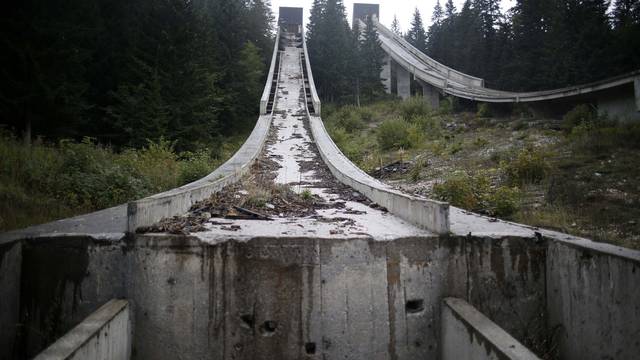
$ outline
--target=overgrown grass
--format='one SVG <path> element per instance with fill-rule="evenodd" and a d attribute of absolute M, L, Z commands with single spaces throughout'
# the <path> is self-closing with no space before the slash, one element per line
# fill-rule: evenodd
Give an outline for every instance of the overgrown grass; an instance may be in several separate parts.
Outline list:
<path fill-rule="evenodd" d="M 128 150 L 118 153 L 107 147 L 97 144 L 88 137 L 79 142 L 64 140 L 54 144 L 38 142 L 29 147 L 7 133 L 0 133 L 0 231 L 11 230 L 112 206 L 176 187 L 203 177 L 233 153 L 238 146 L 238 140 L 231 146 L 226 146 L 215 157 L 206 148 L 194 153 L 188 152 L 176 153 L 171 142 L 164 140 L 149 143 L 141 150 Z"/>
<path fill-rule="evenodd" d="M 479 105 L 476 112 L 451 113 L 457 101 L 442 101 L 440 111 L 433 112 L 416 98 L 404 103 L 399 101 L 384 101 L 359 108 L 349 107 L 346 111 L 356 115 L 360 120 L 350 121 L 328 119 L 327 124 L 332 136 L 345 155 L 367 172 L 396 161 L 413 160 L 413 166 L 406 172 L 386 177 L 407 191 L 447 201 L 462 208 L 527 224 L 559 230 L 601 241 L 605 241 L 640 249 L 640 207 L 640 169 L 636 162 L 640 143 L 640 123 L 619 123 L 597 114 L 593 107 L 586 105 L 578 106 L 560 121 L 536 118 L 527 106 L 515 105 L 510 118 L 495 118 L 491 106 Z M 333 125 L 339 123 L 350 130 Z"/>

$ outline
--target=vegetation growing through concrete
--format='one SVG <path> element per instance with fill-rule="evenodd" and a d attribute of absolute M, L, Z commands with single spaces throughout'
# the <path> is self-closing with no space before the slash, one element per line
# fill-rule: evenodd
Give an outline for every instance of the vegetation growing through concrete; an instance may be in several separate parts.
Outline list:
<path fill-rule="evenodd" d="M 411 193 L 448 201 L 454 205 L 488 215 L 557 230 L 629 247 L 640 248 L 640 169 L 636 166 L 640 148 L 640 124 L 619 123 L 596 114 L 589 105 L 579 105 L 560 120 L 536 118 L 525 107 L 516 106 L 509 115 L 503 109 L 480 104 L 476 111 L 450 112 L 460 106 L 448 99 L 440 111 L 431 111 L 421 99 L 414 98 L 406 102 L 384 101 L 361 107 L 325 105 L 324 119 L 331 136 L 346 156 L 367 172 Z"/>
<path fill-rule="evenodd" d="M 173 188 L 198 179 L 206 175 L 232 155 L 245 139 L 240 136 L 230 140 L 214 153 L 206 149 L 193 152 L 176 152 L 173 142 L 161 139 L 156 142 L 150 141 L 141 149 L 129 149 L 119 152 L 96 143 L 95 139 L 85 138 L 80 142 L 69 140 L 62 140 L 57 143 L 37 142 L 29 146 L 4 131 L 0 136 L 0 231 L 11 230 L 109 207 Z"/>

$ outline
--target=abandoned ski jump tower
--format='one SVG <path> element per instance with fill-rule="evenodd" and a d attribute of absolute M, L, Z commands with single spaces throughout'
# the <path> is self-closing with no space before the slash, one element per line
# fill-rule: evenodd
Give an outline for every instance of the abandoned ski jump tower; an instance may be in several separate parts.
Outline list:
<path fill-rule="evenodd" d="M 640 352 L 640 252 L 528 226 L 492 220 L 436 201 L 406 195 L 368 176 L 343 156 L 324 128 L 303 32 L 301 9 L 283 9 L 257 123 L 247 141 L 231 159 L 202 180 L 160 194 L 94 213 L 0 235 L 0 359 L 407 359 L 634 359 Z M 457 73 L 445 76 L 435 63 L 426 71 L 427 57 L 413 52 L 379 26 L 386 52 L 401 66 L 415 66 L 414 75 L 440 92 L 508 99 Z M 245 199 L 252 185 L 268 182 L 273 190 L 303 194 L 265 205 L 266 214 L 259 214 L 235 205 L 224 213 L 208 199 Z"/>

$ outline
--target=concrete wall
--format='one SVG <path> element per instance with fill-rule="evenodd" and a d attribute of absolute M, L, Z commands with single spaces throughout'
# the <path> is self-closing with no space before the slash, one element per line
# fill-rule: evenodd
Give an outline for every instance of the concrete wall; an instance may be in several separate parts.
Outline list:
<path fill-rule="evenodd" d="M 441 326 L 442 330 L 442 360 L 480 360 L 485 359 L 489 360 L 508 359 L 535 360 L 539 358 L 501 328 L 465 301 L 457 298 L 448 298 L 443 301 Z"/>
<path fill-rule="evenodd" d="M 636 359 L 640 351 L 640 255 L 626 256 L 621 254 L 634 253 L 626 249 L 617 255 L 582 246 L 555 241 L 549 244 L 546 266 L 547 290 L 547 310 L 551 332 L 554 341 L 559 347 L 561 358 L 566 360 L 581 359 Z"/>
<path fill-rule="evenodd" d="M 273 53 L 272 55 L 272 59 L 267 77 L 265 86 L 261 97 L 260 104 L 260 114 L 267 115 L 267 109 L 273 85 L 273 78 L 276 70 L 276 66 L 279 46 L 280 40 L 280 33 L 279 28 L 275 40 Z"/>
<path fill-rule="evenodd" d="M 15 358 L 32 358 L 48 345 L 59 338 L 103 304 L 111 299 L 126 297 L 124 280 L 129 271 L 127 261 L 126 245 L 122 241 L 112 242 L 95 240 L 87 237 L 60 237 L 25 241 L 22 246 L 21 287 L 18 293 L 1 293 L 3 298 L 15 297 L 20 299 L 20 315 L 21 331 L 19 335 L 19 344 L 14 353 Z"/>
<path fill-rule="evenodd" d="M 627 84 L 627 85 L 594 94 L 596 101 L 599 115 L 607 115 L 610 119 L 616 119 L 620 121 L 640 121 L 640 94 L 637 87 L 633 84 Z"/>
<path fill-rule="evenodd" d="M 31 358 L 109 299 L 128 298 L 135 314 L 134 351 L 139 359 L 209 358 L 228 359 L 321 359 L 354 358 L 437 359 L 441 352 L 441 300 L 447 296 L 464 299 L 538 355 L 549 355 L 551 348 L 559 346 L 561 358 L 630 358 L 638 353 L 640 292 L 633 284 L 640 283 L 640 260 L 622 258 L 549 239 L 509 237 L 429 237 L 380 242 L 367 239 L 262 238 L 245 242 L 228 240 L 206 244 L 191 236 L 141 235 L 127 242 L 111 243 L 82 238 L 57 238 L 23 243 L 21 291 L 3 289 L 1 299 L 20 299 L 22 331 L 16 358 Z"/>
<path fill-rule="evenodd" d="M 439 110 L 440 100 L 440 90 L 433 86 L 429 84 L 422 81 L 418 80 L 422 88 L 423 96 L 424 100 L 429 105 L 431 109 L 435 110 Z"/>
<path fill-rule="evenodd" d="M 533 261 L 524 261 L 523 257 L 535 258 L 530 251 L 520 252 L 520 239 L 510 239 L 497 242 L 477 238 L 478 246 L 469 246 L 466 238 L 419 238 L 401 239 L 391 242 L 377 242 L 367 239 L 352 240 L 264 238 L 246 242 L 230 241 L 208 245 L 190 237 L 144 235 L 137 238 L 130 253 L 131 277 L 127 281 L 128 296 L 135 305 L 135 350 L 138 358 L 169 359 L 180 357 L 195 359 L 344 359 L 438 359 L 440 351 L 440 303 L 445 296 L 472 297 L 480 304 L 521 334 L 532 324 L 509 319 L 513 312 L 523 312 L 522 317 L 526 319 L 530 298 L 521 295 L 540 291 L 538 276 L 517 276 L 519 270 L 528 268 Z M 479 280 L 490 273 L 504 274 L 491 283 Z M 470 266 L 479 261 L 488 265 L 484 271 L 478 271 Z M 482 285 L 484 293 L 493 293 L 490 299 L 477 295 Z"/>
<path fill-rule="evenodd" d="M 401 66 L 396 66 L 397 82 L 397 94 L 404 100 L 405 100 L 411 97 L 411 90 L 410 86 L 411 82 L 411 75 L 408 70 L 407 70 Z"/>
<path fill-rule="evenodd" d="M 0 244 L 0 326 L 2 330 L 0 332 L 0 359 L 7 359 L 11 358 L 16 342 L 20 321 L 19 317 L 21 273 L 22 257 L 22 247 L 20 242 L 13 241 L 4 244 Z"/>
<path fill-rule="evenodd" d="M 226 186 L 239 180 L 249 169 L 262 150 L 267 137 L 271 122 L 271 115 L 262 115 L 258 120 L 254 129 L 247 140 L 237 152 L 226 162 L 206 177 L 184 186 L 129 203 L 127 210 L 127 231 L 133 234 L 138 227 L 150 226 L 164 218 L 186 213 L 192 205 L 209 197 Z"/>
<path fill-rule="evenodd" d="M 380 76 L 382 80 L 382 82 L 385 88 L 385 92 L 388 94 L 392 94 L 392 85 L 391 62 L 391 58 L 387 55 L 385 54 L 383 62 L 383 65 Z"/>
<path fill-rule="evenodd" d="M 77 360 L 94 359 L 117 360 L 128 360 L 131 356 L 131 338 L 132 326 L 129 306 L 127 300 L 111 300 L 89 316 L 61 338 L 38 355 L 34 360 Z"/>

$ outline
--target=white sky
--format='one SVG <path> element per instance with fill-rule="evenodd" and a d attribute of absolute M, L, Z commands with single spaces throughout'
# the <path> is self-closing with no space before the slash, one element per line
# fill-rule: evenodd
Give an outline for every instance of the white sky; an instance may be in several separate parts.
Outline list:
<path fill-rule="evenodd" d="M 368 1 L 364 0 L 344 0 L 345 5 L 349 22 L 351 22 L 352 12 L 354 3 L 368 3 L 380 5 L 380 20 L 385 26 L 390 27 L 394 14 L 398 17 L 402 31 L 405 32 L 410 25 L 413 12 L 416 7 L 419 9 L 426 27 L 431 24 L 431 16 L 433 8 L 436 4 L 436 0 L 372 0 Z M 277 20 L 278 15 L 278 9 L 281 6 L 294 7 L 303 7 L 305 12 L 305 23 L 306 23 L 313 0 L 271 0 L 273 11 Z M 503 11 L 509 9 L 515 4 L 515 0 L 501 0 Z M 464 0 L 453 0 L 459 12 L 461 8 Z M 446 0 L 440 0 L 442 7 L 446 2 Z"/>

